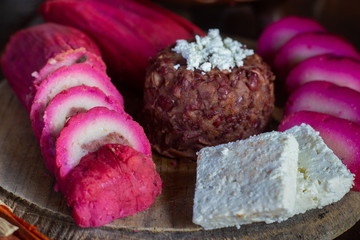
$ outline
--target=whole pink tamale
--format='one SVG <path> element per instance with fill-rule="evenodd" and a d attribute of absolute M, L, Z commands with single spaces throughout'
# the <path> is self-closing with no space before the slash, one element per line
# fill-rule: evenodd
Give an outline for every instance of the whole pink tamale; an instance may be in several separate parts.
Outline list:
<path fill-rule="evenodd" d="M 107 0 L 103 1 L 97 0 L 84 0 L 80 1 L 72 0 L 53 0 L 44 2 L 40 7 L 40 13 L 46 21 L 55 22 L 75 27 L 83 31 L 95 40 L 102 52 L 105 61 L 109 69 L 109 73 L 114 80 L 117 79 L 122 83 L 142 89 L 144 84 L 146 69 L 149 63 L 149 59 L 157 54 L 162 49 L 174 43 L 179 39 L 193 39 L 195 34 L 204 35 L 203 31 L 190 22 L 148 1 L 142 0 Z"/>
<path fill-rule="evenodd" d="M 10 39 L 6 47 L 3 55 L 1 59 L 1 66 L 4 74 L 9 84 L 28 112 L 30 111 L 31 104 L 36 91 L 36 87 L 46 76 L 57 68 L 64 65 L 70 65 L 75 62 L 88 62 L 105 71 L 105 66 L 102 61 L 99 49 L 92 39 L 82 32 L 74 28 L 53 23 L 46 23 L 33 26 L 16 32 Z"/>

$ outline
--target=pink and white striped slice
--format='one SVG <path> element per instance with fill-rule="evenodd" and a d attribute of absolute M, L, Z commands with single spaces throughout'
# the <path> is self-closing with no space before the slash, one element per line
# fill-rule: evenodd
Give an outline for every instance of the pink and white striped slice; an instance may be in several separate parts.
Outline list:
<path fill-rule="evenodd" d="M 59 93 L 51 100 L 44 113 L 44 125 L 40 140 L 41 151 L 45 161 L 45 164 L 50 172 L 54 174 L 55 168 L 55 156 L 56 140 L 60 132 L 65 125 L 69 118 L 78 113 L 82 112 L 86 112 L 90 109 L 97 106 L 102 106 L 115 111 L 122 113 L 124 112 L 123 106 L 112 96 L 106 96 L 101 90 L 96 87 L 82 86 L 75 86 Z"/>
<path fill-rule="evenodd" d="M 106 144 L 122 144 L 127 145 L 148 156 L 151 156 L 151 147 L 142 127 L 127 114 L 121 113 L 102 107 L 95 107 L 84 113 L 80 113 L 71 117 L 63 129 L 62 129 L 56 142 L 56 166 L 55 175 L 61 191 L 64 182 L 68 173 L 78 164 L 81 158 L 90 152 L 93 152 L 97 150 L 102 146 Z"/>
<path fill-rule="evenodd" d="M 123 105 L 123 97 L 112 83 L 106 73 L 97 69 L 91 67 L 90 65 L 82 63 L 74 64 L 68 67 L 64 66 L 58 69 L 48 76 L 40 85 L 37 90 L 32 106 L 31 105 L 30 117 L 35 135 L 38 140 L 40 140 L 41 134 L 43 127 L 43 114 L 50 101 L 60 92 L 69 88 L 82 85 L 98 87 L 102 91 L 108 96 L 112 96 Z"/>

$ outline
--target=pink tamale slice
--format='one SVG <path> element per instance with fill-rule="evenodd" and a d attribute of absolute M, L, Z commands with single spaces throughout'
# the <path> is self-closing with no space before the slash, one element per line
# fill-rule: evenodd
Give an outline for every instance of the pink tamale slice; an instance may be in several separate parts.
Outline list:
<path fill-rule="evenodd" d="M 142 127 L 129 116 L 129 115 L 110 110 L 104 107 L 95 107 L 84 113 L 80 113 L 71 117 L 64 127 L 61 131 L 56 142 L 56 165 L 55 176 L 59 185 L 60 190 L 62 190 L 62 185 L 66 176 L 79 162 L 81 158 L 89 152 L 94 152 L 102 146 L 109 143 L 125 144 L 146 155 L 151 157 L 151 147 Z"/>
<path fill-rule="evenodd" d="M 90 66 L 90 65 L 82 63 L 77 63 L 68 67 L 64 66 L 56 70 L 43 81 L 38 87 L 32 106 L 31 105 L 30 117 L 35 135 L 38 140 L 40 140 L 41 134 L 43 127 L 43 114 L 48 104 L 58 93 L 71 87 L 82 85 L 97 87 L 108 96 L 112 96 L 123 105 L 123 100 L 122 96 L 110 80 L 106 73 Z"/>
<path fill-rule="evenodd" d="M 36 71 L 40 71 L 46 65 L 50 64 L 57 55 L 64 52 L 81 48 L 97 56 L 101 56 L 99 49 L 92 39 L 79 30 L 71 27 L 53 23 L 44 23 L 20 30 L 13 35 L 5 48 L 4 53 L 1 59 L 1 66 L 4 74 L 9 84 L 28 112 L 29 112 L 36 90 L 33 85 L 35 78 L 31 75 Z"/>
<path fill-rule="evenodd" d="M 356 91 L 360 92 L 360 61 L 347 57 L 339 57 L 332 55 L 325 54 L 309 58 L 301 62 L 292 69 L 288 75 L 285 83 L 287 92 L 290 93 L 295 90 L 302 85 L 308 82 L 321 80 L 331 82 L 337 85 L 351 88 Z"/>
<path fill-rule="evenodd" d="M 123 106 L 112 96 L 106 96 L 101 90 L 96 87 L 82 86 L 72 87 L 57 94 L 50 102 L 45 111 L 43 116 L 44 124 L 40 140 L 41 151 L 44 158 L 45 164 L 50 172 L 54 174 L 55 168 L 55 145 L 57 137 L 67 121 L 70 117 L 80 112 L 85 112 L 94 107 L 99 106 L 103 106 L 118 112 L 124 112 Z"/>
<path fill-rule="evenodd" d="M 68 174 L 65 195 L 68 205 L 73 208 L 73 217 L 76 223 L 82 227 L 97 227 L 109 223 L 115 219 L 133 215 L 150 207 L 161 192 L 162 184 L 161 179 L 150 156 L 144 154 L 135 150 L 129 146 L 116 144 L 107 144 L 95 152 L 90 153 L 82 157 L 79 164 Z"/>
<path fill-rule="evenodd" d="M 32 75 L 35 79 L 34 84 L 36 87 L 41 84 L 41 82 L 53 72 L 57 69 L 63 66 L 69 66 L 76 63 L 85 63 L 90 65 L 94 68 L 96 68 L 106 73 L 106 66 L 101 57 L 91 52 L 87 51 L 84 47 L 81 47 L 77 49 L 71 49 L 64 52 L 59 53 L 54 57 L 49 59 L 45 65 L 38 71 L 33 72 Z"/>
<path fill-rule="evenodd" d="M 355 47 L 349 42 L 344 38 L 338 35 L 333 34 L 325 32 L 306 32 L 297 35 L 292 38 L 281 47 L 277 52 L 274 57 L 274 67 L 280 79 L 284 80 L 291 69 L 299 63 L 304 60 L 314 56 L 326 54 L 332 54 L 336 56 L 347 57 L 351 57 L 360 60 L 360 56 Z"/>
<path fill-rule="evenodd" d="M 291 94 L 286 103 L 284 111 L 284 117 L 298 111 L 309 111 L 326 113 L 334 116 L 352 121 L 360 125 L 360 93 L 347 87 L 342 87 L 326 81 L 312 81 L 303 85 Z"/>
<path fill-rule="evenodd" d="M 257 53 L 264 58 L 264 60 L 272 65 L 273 58 L 276 52 L 289 40 L 296 35 L 304 32 L 308 32 L 321 31 L 325 32 L 326 30 L 321 24 L 314 20 L 309 18 L 297 16 L 288 16 L 282 18 L 279 20 L 268 25 L 264 30 L 260 36 L 258 40 L 257 49 Z"/>
<path fill-rule="evenodd" d="M 304 123 L 308 124 L 321 134 L 320 135 L 329 148 L 336 154 L 353 174 L 355 174 L 354 187 L 355 190 L 360 191 L 360 126 L 348 120 L 322 113 L 307 111 L 301 111 L 292 114 L 283 119 L 278 128 L 279 131 L 284 131 L 296 125 L 300 125 Z"/>

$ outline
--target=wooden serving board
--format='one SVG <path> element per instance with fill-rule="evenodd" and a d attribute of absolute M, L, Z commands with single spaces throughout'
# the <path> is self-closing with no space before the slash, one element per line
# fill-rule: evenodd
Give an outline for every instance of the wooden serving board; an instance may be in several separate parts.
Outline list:
<path fill-rule="evenodd" d="M 64 197 L 58 192 L 54 191 L 54 178 L 46 169 L 43 162 L 39 146 L 34 137 L 28 115 L 4 79 L 0 84 L 0 199 L 14 209 L 15 214 L 37 227 L 44 234 L 53 239 L 197 239 L 201 238 L 212 239 L 296 239 L 332 239 L 340 235 L 360 220 L 360 194 L 356 192 L 350 192 L 340 201 L 321 209 L 312 210 L 281 223 L 267 224 L 259 223 L 243 226 L 239 229 L 235 228 L 227 228 L 210 231 L 205 231 L 200 227 L 192 223 L 192 212 L 196 170 L 196 162 L 181 162 L 174 159 L 168 159 L 155 154 L 153 157 L 164 184 L 162 193 L 149 209 L 134 216 L 119 219 L 103 227 L 86 229 L 78 227 L 74 222 L 71 216 L 71 210 L 67 206 Z"/>

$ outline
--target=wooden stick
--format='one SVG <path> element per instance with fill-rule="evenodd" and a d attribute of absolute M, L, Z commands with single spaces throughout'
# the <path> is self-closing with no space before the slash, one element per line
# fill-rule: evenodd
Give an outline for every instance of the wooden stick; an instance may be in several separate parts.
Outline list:
<path fill-rule="evenodd" d="M 0 219 L 2 219 L 12 225 L 19 228 L 12 233 L 18 237 L 18 238 L 26 240 L 51 240 L 45 236 L 38 231 L 37 231 L 36 227 L 31 225 L 25 221 L 15 215 L 1 200 L 0 203 Z"/>

